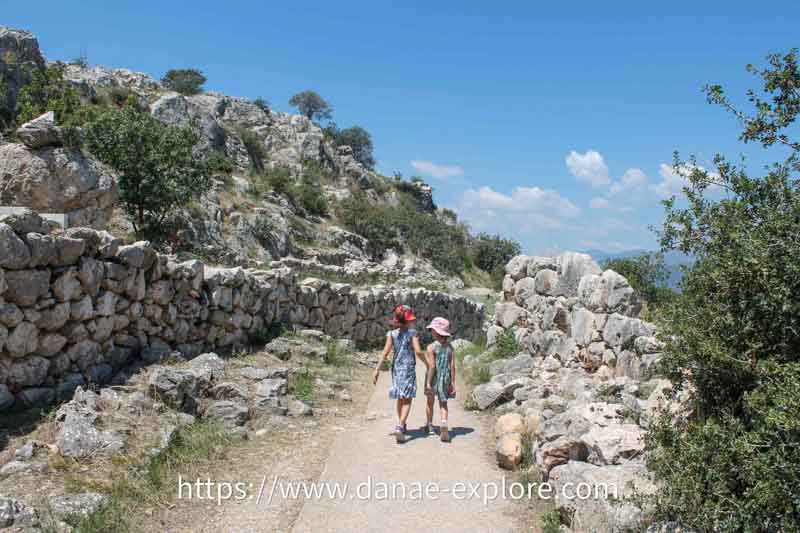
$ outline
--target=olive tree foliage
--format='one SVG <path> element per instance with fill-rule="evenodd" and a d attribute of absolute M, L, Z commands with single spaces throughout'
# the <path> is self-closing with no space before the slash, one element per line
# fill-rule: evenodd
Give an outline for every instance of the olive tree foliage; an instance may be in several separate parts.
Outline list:
<path fill-rule="evenodd" d="M 661 327 L 667 343 L 661 366 L 676 390 L 687 397 L 678 413 L 666 410 L 650 424 L 648 435 L 648 465 L 659 481 L 660 489 L 654 499 L 656 520 L 675 520 L 696 531 L 800 532 L 800 286 L 800 146 L 795 121 L 800 110 L 800 77 L 796 49 L 785 54 L 768 56 L 766 68 L 748 67 L 762 82 L 762 88 L 746 93 L 754 109 L 750 114 L 733 103 L 719 84 L 705 87 L 709 101 L 732 111 L 742 125 L 741 141 L 758 143 L 765 148 L 780 145 L 776 160 L 761 177 L 752 177 L 742 163 L 736 164 L 717 154 L 713 171 L 702 168 L 694 160 L 682 161 L 676 154 L 675 169 L 686 177 L 685 201 L 666 200 L 666 216 L 660 235 L 662 248 L 691 254 L 695 260 L 683 278 L 680 295 L 665 310 Z"/>
<path fill-rule="evenodd" d="M 200 138 L 194 129 L 165 125 L 147 113 L 143 113 L 131 108 L 104 112 L 86 128 L 86 148 L 99 159 L 116 170 L 122 205 L 137 232 L 156 236 L 165 218 L 172 210 L 184 206 L 191 200 L 201 195 L 210 188 L 211 183 L 205 162 L 197 157 L 194 148 Z"/>
<path fill-rule="evenodd" d="M 290 105 L 297 108 L 300 113 L 310 120 L 328 120 L 332 118 L 333 109 L 331 105 L 317 93 L 311 90 L 307 90 L 296 94 L 288 101 Z"/>
<path fill-rule="evenodd" d="M 169 89 L 185 95 L 192 95 L 201 92 L 207 79 L 202 72 L 196 69 L 191 68 L 189 69 L 171 69 L 163 76 L 161 81 L 164 86 Z"/>
<path fill-rule="evenodd" d="M 352 147 L 354 159 L 367 169 L 372 170 L 376 164 L 373 154 L 373 144 L 371 136 L 368 131 L 361 127 L 356 125 L 342 130 L 336 130 L 333 136 L 335 146 L 342 146 L 346 145 Z"/>

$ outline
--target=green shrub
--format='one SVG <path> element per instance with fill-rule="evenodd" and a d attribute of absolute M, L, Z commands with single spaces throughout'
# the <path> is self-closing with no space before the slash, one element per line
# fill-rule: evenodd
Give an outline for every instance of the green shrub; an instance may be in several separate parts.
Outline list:
<path fill-rule="evenodd" d="M 271 219 L 264 217 L 258 217 L 251 227 L 252 234 L 262 247 L 266 249 L 271 249 L 275 242 L 274 237 L 276 230 L 275 226 Z"/>
<path fill-rule="evenodd" d="M 373 144 L 371 136 L 365 129 L 359 126 L 354 126 L 341 130 L 334 130 L 333 137 L 333 141 L 336 146 L 342 146 L 344 145 L 352 147 L 354 159 L 367 169 L 373 169 L 375 165 L 375 160 L 373 154 Z"/>
<path fill-rule="evenodd" d="M 196 158 L 194 148 L 200 136 L 191 129 L 165 125 L 147 113 L 142 113 L 131 108 L 107 111 L 90 123 L 86 130 L 86 144 L 89 151 L 102 161 L 115 169 L 119 175 L 118 182 L 122 206 L 137 232 L 158 234 L 167 215 L 176 209 L 184 206 L 207 191 L 211 184 L 205 164 Z"/>
<path fill-rule="evenodd" d="M 751 178 L 744 167 L 732 164 L 721 155 L 715 156 L 713 173 L 676 157 L 675 170 L 687 178 L 685 207 L 679 207 L 674 198 L 665 202 L 666 216 L 660 237 L 663 250 L 679 250 L 695 258 L 681 282 L 681 293 L 665 309 L 661 329 L 666 345 L 660 369 L 670 378 L 676 391 L 688 392 L 684 406 L 687 416 L 677 416 L 665 409 L 647 430 L 648 466 L 658 478 L 660 490 L 654 501 L 656 520 L 677 520 L 686 528 L 699 531 L 796 532 L 800 530 L 800 330 L 800 210 L 800 191 L 795 173 L 800 169 L 800 143 L 789 135 L 797 132 L 794 122 L 800 109 L 800 71 L 795 50 L 783 56 L 770 55 L 768 68 L 747 67 L 764 82 L 763 90 L 747 93 L 756 108 L 753 116 L 736 109 L 719 86 L 705 87 L 709 100 L 734 111 L 744 126 L 741 140 L 758 142 L 765 148 L 778 142 L 789 156 L 767 168 L 765 177 Z M 724 189 L 725 195 L 717 195 L 711 187 Z"/>
<path fill-rule="evenodd" d="M 202 91 L 204 85 L 207 80 L 201 71 L 194 69 L 170 69 L 163 77 L 161 81 L 164 86 L 169 89 L 185 95 L 191 95 L 196 94 Z"/>
<path fill-rule="evenodd" d="M 561 533 L 561 518 L 558 510 L 553 510 L 541 514 L 539 518 L 542 533 Z"/>
<path fill-rule="evenodd" d="M 387 248 L 399 248 L 398 231 L 394 224 L 396 215 L 395 210 L 388 206 L 373 205 L 368 202 L 363 194 L 354 194 L 338 205 L 338 215 L 345 228 L 367 239 L 369 253 L 374 256 L 381 255 Z"/>
<path fill-rule="evenodd" d="M 669 277 L 669 272 L 666 267 L 663 253 L 643 253 L 634 257 L 613 259 L 605 261 L 602 265 L 604 269 L 611 269 L 625 277 L 636 291 L 650 304 L 657 307 L 663 306 L 671 300 L 674 293 L 666 284 Z"/>
<path fill-rule="evenodd" d="M 319 181 L 311 175 L 305 175 L 297 186 L 292 189 L 291 196 L 296 205 L 301 207 L 310 214 L 319 216 L 323 216 L 327 215 L 328 209 L 328 202 L 321 189 Z"/>
<path fill-rule="evenodd" d="M 513 240 L 504 238 L 498 235 L 492 235 L 485 233 L 481 233 L 475 238 L 474 251 L 474 261 L 476 265 L 483 270 L 490 273 L 496 272 L 500 268 L 504 268 L 508 261 L 521 253 L 521 247 L 519 243 Z"/>
<path fill-rule="evenodd" d="M 246 150 L 250 159 L 251 173 L 259 173 L 264 172 L 265 166 L 264 164 L 267 157 L 267 153 L 263 142 L 253 130 L 242 127 L 236 129 L 236 131 Z"/>
<path fill-rule="evenodd" d="M 509 328 L 502 333 L 497 337 L 495 345 L 492 348 L 493 353 L 496 358 L 507 358 L 516 356 L 522 349 L 522 347 L 516 339 L 513 328 Z"/>
<path fill-rule="evenodd" d="M 253 102 L 254 105 L 264 112 L 268 114 L 270 113 L 270 105 L 268 101 L 264 98 L 260 97 L 257 97 Z"/>
<path fill-rule="evenodd" d="M 230 175 L 235 169 L 235 165 L 231 158 L 219 151 L 214 151 L 206 158 L 206 165 L 210 174 L 217 174 Z"/>
<path fill-rule="evenodd" d="M 30 82 L 22 86 L 17 97 L 15 114 L 17 123 L 23 123 L 31 120 L 49 111 L 54 111 L 56 122 L 64 126 L 82 106 L 78 93 L 70 82 L 64 78 L 64 65 L 60 63 L 53 63 L 42 69 L 29 69 Z"/>
<path fill-rule="evenodd" d="M 290 390 L 297 398 L 309 404 L 313 403 L 314 397 L 314 378 L 306 368 L 304 371 L 296 372 L 291 376 L 290 383 Z"/>

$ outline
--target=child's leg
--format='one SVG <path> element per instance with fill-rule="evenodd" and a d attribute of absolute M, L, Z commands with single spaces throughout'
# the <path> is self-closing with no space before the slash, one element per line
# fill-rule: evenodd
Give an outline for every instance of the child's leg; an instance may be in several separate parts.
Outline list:
<path fill-rule="evenodd" d="M 427 423 L 428 425 L 432 424 L 433 415 L 434 401 L 435 399 L 433 393 L 426 396 L 427 403 L 426 406 L 426 411 Z"/>
<path fill-rule="evenodd" d="M 410 411 L 411 402 L 411 398 L 404 398 L 398 401 L 399 409 L 400 411 L 399 416 L 400 420 L 400 424 L 405 428 L 407 419 L 409 415 Z"/>
<path fill-rule="evenodd" d="M 401 422 L 402 417 L 401 412 L 402 414 L 402 404 L 403 400 L 399 398 L 396 401 L 396 412 L 398 423 L 398 424 L 402 425 L 402 420 Z"/>
<path fill-rule="evenodd" d="M 441 421 L 442 425 L 447 425 L 448 419 L 448 402 L 440 402 L 440 413 Z"/>

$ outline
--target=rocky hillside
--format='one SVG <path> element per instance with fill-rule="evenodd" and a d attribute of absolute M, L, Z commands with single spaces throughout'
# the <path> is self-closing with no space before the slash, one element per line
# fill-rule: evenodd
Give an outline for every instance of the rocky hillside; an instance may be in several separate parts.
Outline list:
<path fill-rule="evenodd" d="M 495 323 L 489 327 L 489 351 L 465 360 L 478 382 L 471 395 L 477 408 L 498 413 L 496 453 L 500 466 L 511 469 L 524 468 L 531 478 L 550 482 L 560 497 L 555 500 L 563 523 L 575 531 L 618 531 L 641 530 L 646 524 L 646 514 L 631 497 L 649 493 L 654 489 L 644 463 L 644 435 L 650 419 L 670 394 L 671 383 L 652 374 L 663 345 L 654 337 L 656 327 L 638 317 L 641 303 L 625 278 L 611 270 L 602 271 L 589 255 L 567 252 L 556 258 L 517 256 L 507 265 L 501 301 L 497 304 Z M 584 500 L 566 500 L 560 491 L 564 486 L 575 487 L 580 483 L 613 485 L 618 492 Z M 512 353 L 510 357 L 497 358 L 497 353 Z"/>
<path fill-rule="evenodd" d="M 165 124 L 196 127 L 200 135 L 196 153 L 215 162 L 212 189 L 171 215 L 165 223 L 162 250 L 225 265 L 261 267 L 287 257 L 287 266 L 338 281 L 362 282 L 380 279 L 412 285 L 462 287 L 455 271 L 441 272 L 421 250 L 412 250 L 403 239 L 384 248 L 345 228 L 339 215 L 341 202 L 356 195 L 374 206 L 409 206 L 445 227 L 459 228 L 451 217 L 435 207 L 430 186 L 418 180 L 407 181 L 386 177 L 361 165 L 348 145 L 338 145 L 327 130 L 304 116 L 278 112 L 260 102 L 208 92 L 181 94 L 170 90 L 148 75 L 126 69 L 91 66 L 79 61 L 68 64 L 48 62 L 41 53 L 36 38 L 28 32 L 0 27 L 0 89 L 2 93 L 6 143 L 0 140 L 0 205 L 28 207 L 42 213 L 65 213 L 69 225 L 107 229 L 119 237 L 127 237 L 133 229 L 120 211 L 116 172 L 97 161 L 88 151 L 67 147 L 65 128 L 52 113 L 14 129 L 7 128 L 20 95 L 36 70 L 57 65 L 59 74 L 81 102 L 75 117 L 91 116 L 119 105 L 135 105 Z M 326 207 L 322 213 L 313 213 L 286 190 L 307 181 Z M 289 185 L 275 185 L 283 179 Z"/>

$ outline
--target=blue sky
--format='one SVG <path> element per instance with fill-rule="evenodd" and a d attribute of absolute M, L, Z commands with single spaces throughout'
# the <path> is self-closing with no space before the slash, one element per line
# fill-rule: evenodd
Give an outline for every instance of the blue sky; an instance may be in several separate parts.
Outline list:
<path fill-rule="evenodd" d="M 706 103 L 700 89 L 707 82 L 721 82 L 737 97 L 756 81 L 743 70 L 746 63 L 761 62 L 765 54 L 799 45 L 800 2 L 683 2 L 656 3 L 638 2 L 492 2 L 280 2 L 136 1 L 28 2 L 0 0 L 0 24 L 26 28 L 36 33 L 47 58 L 68 60 L 84 52 L 92 64 L 126 67 L 160 77 L 168 68 L 197 67 L 208 75 L 207 89 L 238 96 L 267 98 L 276 109 L 289 111 L 288 98 L 299 90 L 313 88 L 334 104 L 336 122 L 343 127 L 358 123 L 373 134 L 379 171 L 422 175 L 434 186 L 437 203 L 455 209 L 474 228 L 517 238 L 530 253 L 572 248 L 614 250 L 655 247 L 655 238 L 647 226 L 660 222 L 663 212 L 658 200 L 680 188 L 680 180 L 669 172 L 673 150 L 695 155 L 708 165 L 715 152 L 748 155 L 749 167 L 756 171 L 768 160 L 760 148 L 739 144 L 737 123 L 727 113 Z"/>

